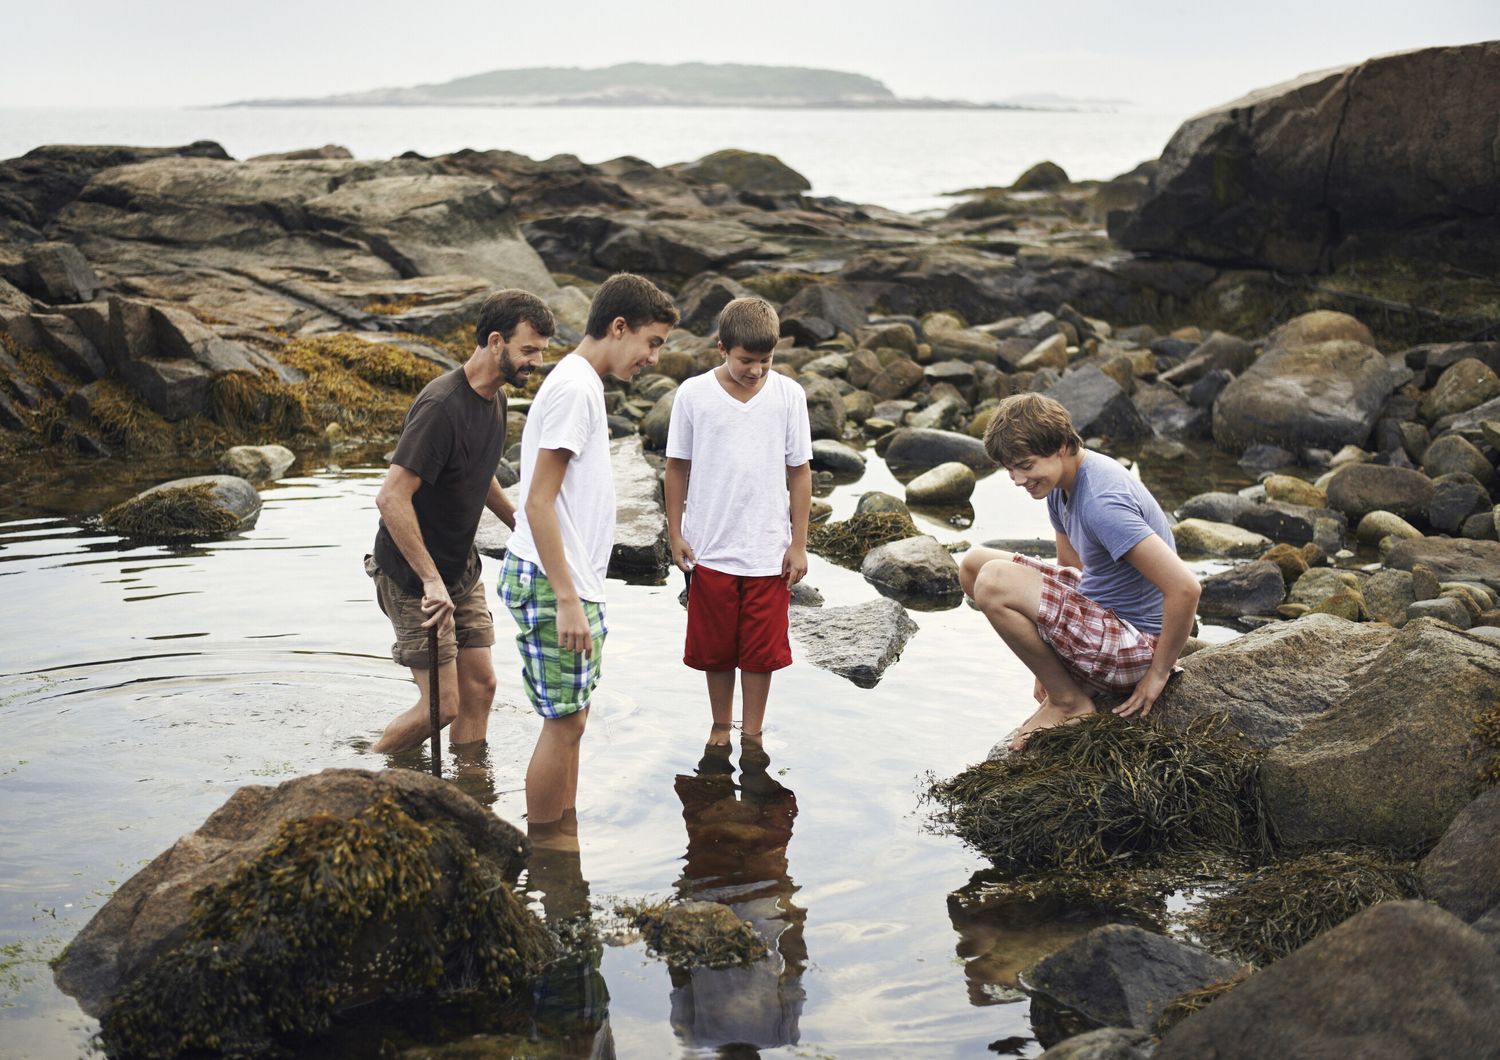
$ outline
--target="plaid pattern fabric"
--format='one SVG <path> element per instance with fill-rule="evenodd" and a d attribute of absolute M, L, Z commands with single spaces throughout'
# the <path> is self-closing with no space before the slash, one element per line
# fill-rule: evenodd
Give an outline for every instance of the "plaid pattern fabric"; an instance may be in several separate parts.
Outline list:
<path fill-rule="evenodd" d="M 1038 617 L 1038 632 L 1078 681 L 1097 690 L 1128 692 L 1144 677 L 1152 661 L 1159 636 L 1138 631 L 1132 624 L 1082 595 L 1078 588 L 1083 574 L 1075 568 L 1058 566 L 1025 556 L 1015 554 L 1014 561 L 1039 571 L 1043 577 Z"/>
<path fill-rule="evenodd" d="M 602 603 L 582 601 L 592 638 L 592 653 L 588 656 L 560 648 L 558 641 L 556 596 L 541 567 L 508 553 L 499 577 L 498 594 L 519 626 L 516 641 L 521 658 L 524 684 L 533 707 L 543 718 L 561 718 L 587 708 L 600 676 L 602 650 L 607 631 Z"/>

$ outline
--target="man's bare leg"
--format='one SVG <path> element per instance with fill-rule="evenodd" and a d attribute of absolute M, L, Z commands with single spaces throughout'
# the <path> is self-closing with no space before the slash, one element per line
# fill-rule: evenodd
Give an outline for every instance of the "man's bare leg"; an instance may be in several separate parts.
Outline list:
<path fill-rule="evenodd" d="M 772 674 L 771 672 L 763 672 L 741 671 L 742 700 L 742 731 L 747 736 L 759 737 L 762 732 Z"/>
<path fill-rule="evenodd" d="M 1030 567 L 1013 562 L 1007 557 L 986 562 L 973 580 L 974 599 L 995 630 L 1040 682 L 1047 697 L 1021 727 L 1011 747 L 1018 750 L 1030 732 L 1064 723 L 1094 710 L 1093 698 L 1073 679 L 1057 656 L 1041 637 L 1037 627 L 1042 581 L 1041 573 Z"/>
<path fill-rule="evenodd" d="M 727 728 L 731 725 L 733 716 L 733 697 L 735 682 L 735 671 L 705 671 L 713 724 L 722 725 Z"/>
<path fill-rule="evenodd" d="M 420 746 L 430 735 L 430 715 L 428 690 L 429 672 L 427 667 L 411 667 L 411 674 L 420 694 L 417 703 L 391 721 L 371 750 L 377 753 L 389 754 L 403 752 Z M 440 724 L 446 726 L 458 715 L 460 700 L 458 670 L 455 660 L 440 664 L 439 680 L 440 688 Z"/>
<path fill-rule="evenodd" d="M 575 809 L 580 742 L 586 725 L 587 708 L 561 718 L 544 720 L 526 775 L 526 798 L 529 827 L 559 824 L 567 810 Z"/>
<path fill-rule="evenodd" d="M 449 738 L 453 745 L 469 744 L 485 740 L 497 683 L 493 667 L 490 646 L 470 648 L 459 648 L 457 655 L 457 676 L 459 697 L 456 716 L 452 723 Z"/>

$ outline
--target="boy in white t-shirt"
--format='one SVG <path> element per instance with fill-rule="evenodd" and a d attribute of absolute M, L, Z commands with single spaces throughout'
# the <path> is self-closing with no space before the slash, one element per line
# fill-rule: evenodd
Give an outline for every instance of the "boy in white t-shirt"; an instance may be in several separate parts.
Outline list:
<path fill-rule="evenodd" d="M 811 437 L 805 394 L 794 381 L 772 370 L 773 350 L 779 338 L 779 321 L 773 306 L 758 297 L 732 300 L 719 315 L 718 347 L 725 360 L 717 369 L 683 382 L 673 402 L 666 452 L 665 500 L 673 561 L 690 576 L 685 664 L 706 673 L 713 724 L 710 742 L 728 743 L 736 669 L 741 673 L 743 734 L 750 738 L 760 738 L 772 672 L 791 664 L 788 631 L 789 590 L 807 573 L 806 536 L 811 497 Z"/>
<path fill-rule="evenodd" d="M 526 774 L 527 825 L 534 844 L 576 847 L 576 796 L 580 745 L 592 692 L 597 683 L 605 634 L 604 583 L 614 539 L 615 500 L 602 376 L 610 374 L 627 381 L 655 362 L 678 313 L 670 298 L 643 277 L 622 273 L 607 279 L 593 298 L 584 340 L 552 368 L 535 397 L 522 434 L 521 499 L 499 582 L 499 593 L 517 623 L 525 687 L 535 710 L 545 719 Z"/>

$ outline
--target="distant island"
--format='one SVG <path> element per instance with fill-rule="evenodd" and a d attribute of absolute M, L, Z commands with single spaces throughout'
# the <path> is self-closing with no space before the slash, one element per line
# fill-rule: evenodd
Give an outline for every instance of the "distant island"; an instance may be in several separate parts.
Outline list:
<path fill-rule="evenodd" d="M 952 100 L 899 98 L 881 81 L 864 75 L 825 69 L 737 64 L 684 63 L 680 64 L 625 63 L 602 68 L 550 67 L 496 70 L 436 84 L 384 88 L 313 98 L 254 99 L 222 104 L 227 107 L 369 106 L 695 106 L 777 108 L 881 108 L 1041 110 L 1070 109 L 1093 101 L 1070 101 L 1050 96 L 1046 104 L 1017 101 L 984 103 Z"/>

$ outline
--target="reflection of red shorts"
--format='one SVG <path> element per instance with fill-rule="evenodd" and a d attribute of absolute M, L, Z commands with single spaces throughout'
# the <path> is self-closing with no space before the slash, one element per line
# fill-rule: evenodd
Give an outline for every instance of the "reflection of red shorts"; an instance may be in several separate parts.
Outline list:
<path fill-rule="evenodd" d="M 753 672 L 771 672 L 792 664 L 788 635 L 789 589 L 781 576 L 741 576 L 715 571 L 700 564 L 694 568 L 690 584 L 684 664 L 692 668 L 707 671 L 726 671 L 737 669 Z"/>
<path fill-rule="evenodd" d="M 1129 693 L 1144 676 L 1151 665 L 1159 636 L 1139 631 L 1129 622 L 1084 596 L 1078 589 L 1082 573 L 1075 568 L 1058 566 L 1016 554 L 1013 561 L 1041 572 L 1042 579 L 1037 630 L 1075 679 L 1094 688 Z"/>

